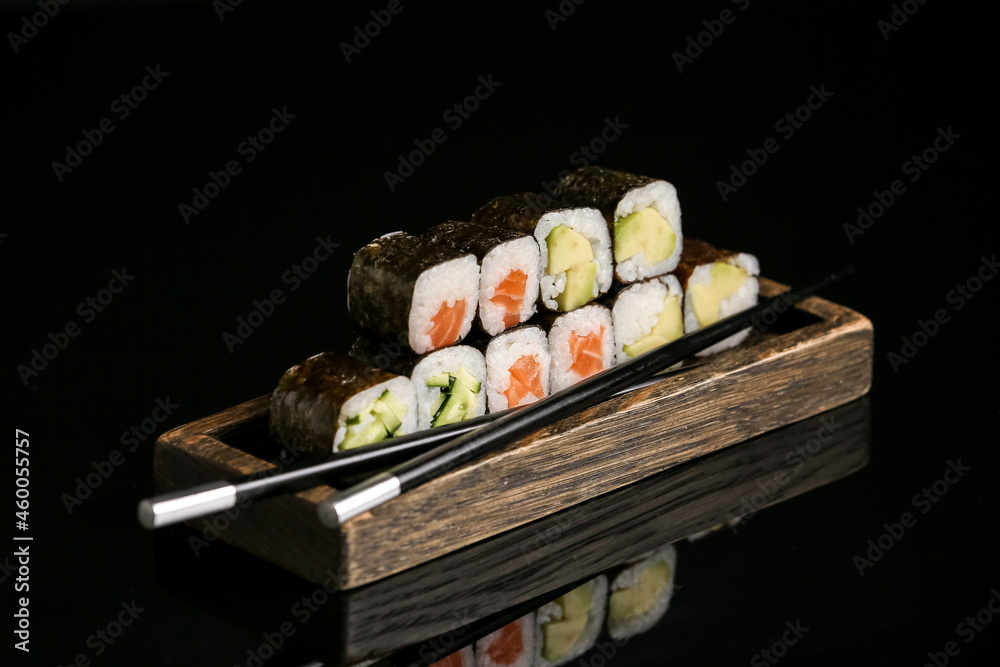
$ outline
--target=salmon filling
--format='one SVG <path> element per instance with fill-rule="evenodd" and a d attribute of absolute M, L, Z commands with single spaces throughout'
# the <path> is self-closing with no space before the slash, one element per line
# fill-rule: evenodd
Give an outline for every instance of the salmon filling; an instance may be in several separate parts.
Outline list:
<path fill-rule="evenodd" d="M 589 377 L 604 369 L 602 354 L 604 327 L 602 326 L 600 332 L 595 332 L 582 336 L 572 333 L 570 337 L 569 344 L 573 362 L 569 369 L 582 378 Z"/>
<path fill-rule="evenodd" d="M 503 322 L 505 327 L 511 327 L 519 322 L 527 279 L 527 275 L 518 268 L 509 272 L 507 276 L 497 287 L 494 295 L 490 300 L 494 305 L 505 310 Z"/>
<path fill-rule="evenodd" d="M 510 375 L 510 386 L 504 391 L 509 407 L 514 407 L 520 405 L 522 400 L 530 393 L 538 399 L 542 398 L 544 393 L 541 375 L 541 367 L 536 357 L 532 355 L 521 356 L 509 369 Z"/>
<path fill-rule="evenodd" d="M 494 664 L 501 665 L 510 665 L 517 661 L 523 651 L 523 642 L 520 621 L 516 621 L 503 627 L 498 638 L 488 647 L 487 652 Z"/>
<path fill-rule="evenodd" d="M 458 342 L 466 310 L 466 302 L 463 298 L 455 301 L 454 306 L 448 306 L 447 302 L 442 303 L 436 315 L 431 318 L 432 327 L 429 333 L 430 341 L 430 350 L 437 349 Z"/>

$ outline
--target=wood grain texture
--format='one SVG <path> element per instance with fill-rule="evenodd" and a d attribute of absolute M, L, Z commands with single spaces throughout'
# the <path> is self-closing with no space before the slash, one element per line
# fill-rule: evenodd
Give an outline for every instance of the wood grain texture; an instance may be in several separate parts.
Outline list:
<path fill-rule="evenodd" d="M 315 518 L 316 503 L 334 491 L 328 486 L 253 504 L 241 510 L 220 535 L 223 540 L 320 584 L 332 569 L 342 588 L 352 588 L 375 581 L 638 481 L 663 470 L 843 404 L 868 392 L 872 378 L 873 333 L 870 321 L 854 311 L 813 296 L 796 307 L 820 320 L 789 333 L 752 335 L 749 343 L 710 358 L 707 364 L 623 396 L 616 397 L 548 427 L 401 496 L 335 530 L 323 529 Z M 161 435 L 156 448 L 156 492 L 161 493 L 228 476 L 264 472 L 272 467 L 267 461 L 266 416 L 269 397 L 265 396 Z M 780 292 L 784 286 L 762 278 L 761 293 L 766 296 Z M 204 520 L 191 523 L 200 530 Z"/>

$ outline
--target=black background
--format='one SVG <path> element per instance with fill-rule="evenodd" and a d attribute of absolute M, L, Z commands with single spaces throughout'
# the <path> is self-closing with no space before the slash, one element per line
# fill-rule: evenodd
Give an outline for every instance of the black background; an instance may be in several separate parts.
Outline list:
<path fill-rule="evenodd" d="M 811 632 L 782 660 L 790 664 L 922 664 L 950 640 L 962 647 L 953 664 L 988 664 L 1000 645 L 1000 622 L 987 626 L 966 645 L 955 625 L 983 607 L 999 585 L 994 451 L 1000 402 L 995 381 L 998 280 L 989 282 L 959 310 L 947 295 L 998 252 L 994 210 L 985 203 L 995 188 L 995 81 L 985 8 L 929 0 L 885 39 L 878 24 L 894 11 L 888 2 L 847 10 L 838 3 L 675 3 L 585 2 L 551 28 L 559 3 L 410 3 L 348 63 L 340 47 L 386 3 L 341 3 L 335 7 L 247 0 L 220 18 L 210 3 L 123 7 L 78 1 L 66 6 L 15 53 L 6 36 L 1 47 L 5 189 L 0 261 L 6 300 L 4 424 L 31 433 L 31 664 L 67 664 L 87 648 L 86 637 L 116 617 L 120 602 L 135 599 L 146 611 L 94 664 L 239 664 L 259 635 L 196 601 L 190 576 L 226 577 L 233 552 L 222 545 L 172 579 L 170 557 L 191 561 L 183 527 L 154 537 L 137 526 L 134 503 L 151 493 L 152 441 L 129 453 L 120 435 L 150 416 L 159 397 L 180 406 L 158 432 L 269 392 L 285 368 L 322 349 L 346 350 L 353 338 L 344 299 L 351 253 L 376 235 L 464 218 L 491 196 L 535 189 L 582 164 L 577 149 L 599 136 L 608 118 L 628 126 L 598 157 L 598 164 L 669 179 L 679 188 L 685 233 L 759 255 L 765 275 L 794 285 L 849 262 L 861 273 L 827 295 L 875 321 L 874 437 L 869 467 L 843 481 L 762 513 L 735 535 L 702 542 L 681 553 L 679 594 L 661 630 L 636 641 L 612 661 L 618 664 L 745 664 L 779 637 L 786 621 L 801 619 Z M 911 499 L 958 458 L 972 470 L 861 577 L 851 560 L 912 506 Z M 178 208 L 233 158 L 244 168 L 205 210 L 185 223 Z M 82 331 L 26 386 L 17 369 L 72 319 Z M 724 202 L 716 184 L 771 136 L 781 148 Z M 116 448 L 125 454 L 122 465 L 69 515 L 62 498 Z M 222 337 L 276 288 L 288 299 L 231 353 Z M 107 116 L 116 128 L 60 183 L 51 166 Z M 439 126 L 448 138 L 392 192 L 384 175 Z M 898 178 L 907 188 L 868 230 L 851 240 L 843 228 Z M 249 164 L 236 147 L 284 107 L 295 119 Z M 136 279 L 88 324 L 76 309 L 123 267 Z M 116 117 L 110 105 L 156 65 L 169 74 L 126 119 Z M 941 308 L 951 317 L 912 359 L 894 369 L 888 357 Z M 736 17 L 682 72 L 672 58 L 727 7 Z M 931 146 L 941 127 L 961 136 L 915 183 L 902 171 L 905 161 Z M 281 278 L 326 236 L 341 246 L 295 291 Z M 778 133 L 774 123 L 806 102 L 813 85 L 833 94 L 791 138 Z M 441 115 L 474 92 L 481 75 L 501 84 L 456 130 Z M 2 16 L 5 36 L 37 6 L 18 2 Z M 6 575 L 3 609 L 13 608 L 13 575 Z"/>

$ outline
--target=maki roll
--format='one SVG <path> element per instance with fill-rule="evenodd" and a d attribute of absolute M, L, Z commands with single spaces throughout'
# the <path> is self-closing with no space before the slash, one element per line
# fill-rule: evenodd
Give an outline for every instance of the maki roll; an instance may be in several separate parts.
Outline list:
<path fill-rule="evenodd" d="M 478 640 L 475 646 L 476 667 L 531 667 L 535 657 L 535 615 L 531 613 Z"/>
<path fill-rule="evenodd" d="M 536 623 L 539 630 L 539 638 L 536 655 L 535 667 L 554 667 L 568 662 L 580 656 L 593 646 L 604 622 L 608 585 L 606 577 L 601 575 L 542 607 L 536 612 Z"/>
<path fill-rule="evenodd" d="M 589 165 L 568 175 L 561 180 L 560 196 L 568 203 L 579 206 L 590 206 L 599 209 L 606 220 L 612 239 L 616 277 L 625 284 L 672 271 L 678 264 L 683 244 L 681 225 L 681 211 L 676 190 L 670 182 Z"/>
<path fill-rule="evenodd" d="M 391 436 L 411 433 L 416 430 L 417 403 L 413 385 L 408 378 L 370 367 L 352 358 L 324 351 L 285 371 L 272 396 L 269 419 L 271 437 L 276 441 L 293 445 L 311 454 L 324 455 L 378 442 Z"/>
<path fill-rule="evenodd" d="M 355 253 L 348 278 L 348 308 L 357 325 L 365 332 L 379 338 L 391 340 L 404 340 L 410 349 L 419 354 L 458 342 L 469 333 L 476 310 L 479 286 L 479 267 L 474 255 L 400 232 L 380 237 Z"/>
<path fill-rule="evenodd" d="M 757 304 L 758 290 L 759 261 L 753 255 L 718 249 L 703 241 L 688 238 L 680 262 L 675 273 L 684 291 L 684 332 L 689 333 Z M 744 340 L 749 333 L 749 328 L 697 353 L 700 357 L 734 347 Z"/>
<path fill-rule="evenodd" d="M 390 370 L 410 378 L 416 395 L 417 407 L 416 429 L 420 430 L 454 423 L 482 415 L 486 413 L 486 393 L 483 386 L 486 381 L 486 363 L 483 353 L 473 347 L 462 345 L 452 346 L 417 356 L 389 343 L 382 343 L 363 337 L 356 341 L 350 352 L 350 356 L 371 365 Z"/>
<path fill-rule="evenodd" d="M 589 207 L 571 207 L 543 195 L 520 194 L 495 198 L 472 215 L 472 222 L 480 225 L 505 227 L 533 235 L 540 249 L 539 268 L 540 301 L 548 310 L 569 311 L 586 304 L 610 288 L 612 276 L 610 241 L 606 225 L 599 211 Z"/>
<path fill-rule="evenodd" d="M 559 391 L 612 366 L 615 362 L 615 329 L 613 325 L 611 311 L 603 305 L 591 304 L 578 309 L 555 317 L 549 328 L 548 341 L 551 357 L 551 392 Z"/>
<path fill-rule="evenodd" d="M 523 325 L 509 330 L 491 340 L 486 348 L 487 380 L 486 384 L 489 412 L 497 412 L 512 407 L 533 403 L 549 395 L 551 359 L 545 332 L 542 328 L 534 325 Z"/>
<path fill-rule="evenodd" d="M 682 290 L 677 277 L 668 274 L 629 285 L 618 294 L 612 308 L 615 336 L 616 356 L 619 363 L 672 341 L 682 336 L 684 332 L 684 318 L 682 308 Z"/>
<path fill-rule="evenodd" d="M 670 545 L 635 563 L 626 566 L 609 575 L 609 599 L 607 625 L 610 636 L 616 640 L 625 639 L 649 630 L 661 619 L 667 610 L 673 593 L 676 564 L 676 549 Z"/>
<path fill-rule="evenodd" d="M 447 656 L 430 665 L 430 667 L 474 667 L 475 663 L 472 645 L 464 647 L 458 651 Z"/>
<path fill-rule="evenodd" d="M 530 234 L 501 227 L 488 227 L 467 222 L 451 221 L 433 227 L 422 236 L 431 242 L 474 254 L 480 263 L 479 320 L 481 328 L 490 336 L 496 335 L 510 327 L 528 320 L 535 313 L 539 284 L 539 252 L 537 243 Z"/>

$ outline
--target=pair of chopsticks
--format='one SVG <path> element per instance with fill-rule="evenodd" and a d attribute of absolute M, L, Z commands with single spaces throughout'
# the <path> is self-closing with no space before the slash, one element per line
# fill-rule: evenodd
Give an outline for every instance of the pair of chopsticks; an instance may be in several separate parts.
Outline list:
<path fill-rule="evenodd" d="M 294 492 L 320 484 L 332 477 L 344 477 L 396 464 L 391 468 L 322 501 L 317 511 L 322 524 L 338 528 L 349 520 L 497 448 L 537 430 L 546 425 L 638 385 L 700 351 L 759 322 L 766 313 L 782 313 L 793 304 L 853 273 L 851 266 L 801 290 L 791 290 L 765 300 L 752 307 L 604 371 L 533 404 L 355 449 L 269 476 L 215 482 L 140 501 L 138 508 L 139 522 L 149 530 L 232 508 L 238 500 L 262 498 Z"/>

